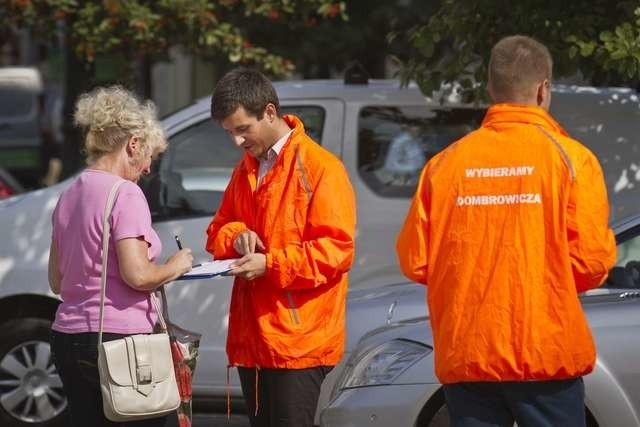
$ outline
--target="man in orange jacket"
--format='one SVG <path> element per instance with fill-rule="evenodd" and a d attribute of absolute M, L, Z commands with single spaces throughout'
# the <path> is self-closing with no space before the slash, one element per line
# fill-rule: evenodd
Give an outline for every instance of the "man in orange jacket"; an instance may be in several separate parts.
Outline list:
<path fill-rule="evenodd" d="M 593 340 L 577 294 L 600 285 L 615 262 L 616 248 L 612 231 L 608 227 L 608 203 L 602 171 L 594 154 L 569 136 L 549 114 L 552 61 L 547 48 L 529 37 L 513 36 L 500 40 L 492 49 L 489 67 L 488 91 L 495 103 L 488 110 L 481 126 L 432 158 L 423 170 L 417 190 L 396 245 L 402 271 L 410 278 L 428 286 L 428 304 L 434 339 L 436 373 L 443 386 L 453 426 L 511 426 L 515 420 L 520 426 L 585 426 L 583 375 L 592 371 L 596 359 Z"/>
<path fill-rule="evenodd" d="M 238 367 L 242 388 L 252 427 L 312 427 L 322 380 L 342 356 L 344 347 L 347 274 L 353 262 L 356 213 L 354 193 L 346 171 L 339 159 L 312 140 L 305 132 L 302 122 L 295 116 L 280 116 L 279 102 L 273 85 L 260 72 L 239 68 L 228 73 L 217 83 L 212 99 L 211 114 L 231 136 L 236 145 L 245 151 L 244 157 L 235 168 L 218 210 L 207 230 L 208 237 L 206 248 L 216 259 L 241 257 L 230 274 L 236 276 L 232 293 L 227 348 L 230 365 Z"/>

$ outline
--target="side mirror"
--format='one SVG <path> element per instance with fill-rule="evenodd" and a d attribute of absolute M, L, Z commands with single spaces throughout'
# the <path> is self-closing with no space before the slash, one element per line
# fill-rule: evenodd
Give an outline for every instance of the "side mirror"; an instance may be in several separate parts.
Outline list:
<path fill-rule="evenodd" d="M 640 288 L 640 261 L 631 261 L 626 264 L 624 268 L 626 274 L 632 282 L 634 288 Z"/>

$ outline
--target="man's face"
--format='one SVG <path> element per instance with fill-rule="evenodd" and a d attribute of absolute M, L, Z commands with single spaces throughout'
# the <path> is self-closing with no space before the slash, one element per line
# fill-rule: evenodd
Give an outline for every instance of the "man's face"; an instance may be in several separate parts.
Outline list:
<path fill-rule="evenodd" d="M 229 134 L 236 145 L 246 151 L 255 158 L 265 155 L 269 148 L 277 141 L 273 139 L 273 131 L 267 120 L 267 114 L 263 114 L 263 118 L 259 120 L 254 116 L 249 113 L 240 105 L 233 113 L 221 121 L 221 125 L 225 131 Z"/>

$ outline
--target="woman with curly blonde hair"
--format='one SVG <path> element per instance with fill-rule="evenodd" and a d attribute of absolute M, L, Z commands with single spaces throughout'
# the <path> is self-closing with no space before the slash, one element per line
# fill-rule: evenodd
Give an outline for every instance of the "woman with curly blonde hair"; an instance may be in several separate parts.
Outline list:
<path fill-rule="evenodd" d="M 153 104 L 149 102 L 141 103 L 130 91 L 118 86 L 97 89 L 81 96 L 76 105 L 75 122 L 86 130 L 85 146 L 88 166 L 61 195 L 52 217 L 53 229 L 49 263 L 49 281 L 51 290 L 62 297 L 52 328 L 51 343 L 53 356 L 68 400 L 69 426 L 115 426 L 119 425 L 160 426 L 166 422 L 166 417 L 121 424 L 110 422 L 104 416 L 99 381 L 97 359 L 102 263 L 102 219 L 108 194 L 114 183 L 124 180 L 117 193 L 110 218 L 111 230 L 107 268 L 108 283 L 104 304 L 103 342 L 135 334 L 152 332 L 157 317 L 150 300 L 150 292 L 191 269 L 193 258 L 189 249 L 179 250 L 161 265 L 154 262 L 161 251 L 161 242 L 152 227 L 149 208 L 144 195 L 136 183 L 141 176 L 149 173 L 152 160 L 166 148 L 166 141 Z"/>

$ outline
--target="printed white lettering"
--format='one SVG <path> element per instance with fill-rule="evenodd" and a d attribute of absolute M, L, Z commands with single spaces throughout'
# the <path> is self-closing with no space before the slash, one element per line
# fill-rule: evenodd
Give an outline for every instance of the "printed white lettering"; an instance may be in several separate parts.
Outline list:
<path fill-rule="evenodd" d="M 458 196 L 456 200 L 457 206 L 473 206 L 496 205 L 530 204 L 542 204 L 540 193 L 523 193 L 521 194 L 489 195 Z"/>
<path fill-rule="evenodd" d="M 468 178 L 481 178 L 501 177 L 524 176 L 529 176 L 533 174 L 534 170 L 534 166 L 514 166 L 512 167 L 482 168 L 469 168 L 465 169 L 465 176 Z"/>

